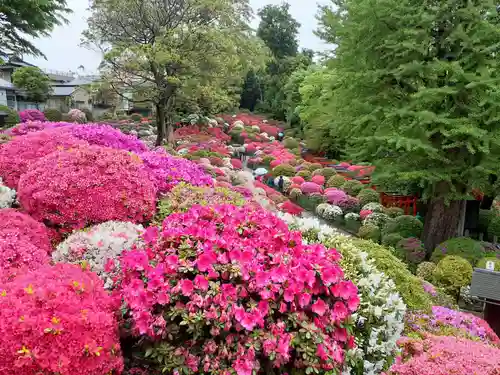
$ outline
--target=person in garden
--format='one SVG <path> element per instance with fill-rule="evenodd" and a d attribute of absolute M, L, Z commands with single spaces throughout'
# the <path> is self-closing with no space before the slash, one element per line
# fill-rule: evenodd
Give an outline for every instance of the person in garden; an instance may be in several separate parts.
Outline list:
<path fill-rule="evenodd" d="M 282 141 L 284 137 L 284 133 L 283 132 L 279 132 L 277 137 L 278 141 L 282 142 L 280 141 Z"/>
<path fill-rule="evenodd" d="M 278 188 L 280 192 L 283 192 L 284 181 L 283 176 L 280 176 L 279 179 L 278 184 Z"/>

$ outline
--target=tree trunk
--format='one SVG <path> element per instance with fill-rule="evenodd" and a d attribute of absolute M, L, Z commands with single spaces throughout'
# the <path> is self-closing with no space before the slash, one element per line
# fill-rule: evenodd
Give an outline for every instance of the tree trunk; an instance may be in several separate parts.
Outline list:
<path fill-rule="evenodd" d="M 157 133 L 156 146 L 161 146 L 165 138 L 166 132 L 165 111 L 165 107 L 160 103 L 156 105 L 156 113 L 157 129 Z"/>
<path fill-rule="evenodd" d="M 428 255 L 430 255 L 437 245 L 446 240 L 457 236 L 458 228 L 461 215 L 462 201 L 453 201 L 448 205 L 445 204 L 444 199 L 440 198 L 431 200 L 428 206 L 428 210 L 425 217 L 425 221 L 423 237 L 423 241 Z"/>
<path fill-rule="evenodd" d="M 166 106 L 166 137 L 168 144 L 173 144 L 174 140 L 174 128 L 173 130 L 174 120 L 173 111 L 175 103 L 175 97 L 173 94 L 169 99 Z"/>

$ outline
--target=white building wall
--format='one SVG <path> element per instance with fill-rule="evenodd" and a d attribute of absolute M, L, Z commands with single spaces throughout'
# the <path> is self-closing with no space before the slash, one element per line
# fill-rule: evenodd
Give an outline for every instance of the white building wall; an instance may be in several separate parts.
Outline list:
<path fill-rule="evenodd" d="M 5 89 L 1 89 L 0 87 L 0 105 L 8 106 L 7 105 L 7 93 Z"/>

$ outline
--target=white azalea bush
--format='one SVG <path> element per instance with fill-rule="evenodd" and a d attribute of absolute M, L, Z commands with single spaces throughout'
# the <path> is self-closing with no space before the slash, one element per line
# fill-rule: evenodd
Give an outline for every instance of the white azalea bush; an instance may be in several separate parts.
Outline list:
<path fill-rule="evenodd" d="M 372 212 L 374 213 L 368 215 L 363 221 L 363 225 L 367 225 L 371 224 L 380 227 L 378 228 L 382 228 L 390 218 L 389 216 L 383 213 L 376 212 Z"/>
<path fill-rule="evenodd" d="M 118 258 L 123 251 L 130 250 L 137 246 L 140 247 L 142 243 L 142 236 L 144 229 L 141 225 L 137 225 L 129 222 L 109 221 L 81 231 L 77 231 L 72 234 L 64 241 L 58 245 L 56 249 L 52 254 L 52 259 L 56 262 L 79 264 L 98 274 L 104 281 L 106 289 L 112 288 L 114 273 L 107 271 L 108 262 Z M 116 267 L 109 267 L 116 271 Z"/>
<path fill-rule="evenodd" d="M 355 327 L 356 347 L 347 353 L 346 362 L 342 375 L 373 375 L 380 374 L 389 367 L 398 353 L 397 340 L 401 337 L 404 327 L 403 321 L 406 311 L 406 306 L 396 289 L 394 282 L 382 272 L 378 271 L 372 260 L 368 258 L 368 254 L 355 246 L 350 238 L 336 233 L 326 226 L 312 220 L 281 215 L 282 219 L 286 221 L 290 227 L 301 231 L 305 240 L 310 243 L 319 242 L 330 248 L 335 248 L 342 254 L 341 265 L 347 278 L 351 280 L 357 285 L 360 298 L 360 306 L 358 310 L 353 316 L 356 322 Z"/>
<path fill-rule="evenodd" d="M 327 220 L 334 220 L 340 217 L 342 217 L 343 213 L 341 208 L 339 206 L 333 205 L 326 203 L 322 203 L 317 206 L 316 211 L 317 215 Z"/>
<path fill-rule="evenodd" d="M 0 177 L 0 209 L 13 207 L 12 206 L 16 201 L 16 191 L 4 185 L 2 180 Z"/>
<path fill-rule="evenodd" d="M 374 213 L 383 213 L 384 209 L 384 207 L 379 203 L 372 202 L 367 204 L 362 207 L 362 210 L 366 210 L 371 211 Z"/>

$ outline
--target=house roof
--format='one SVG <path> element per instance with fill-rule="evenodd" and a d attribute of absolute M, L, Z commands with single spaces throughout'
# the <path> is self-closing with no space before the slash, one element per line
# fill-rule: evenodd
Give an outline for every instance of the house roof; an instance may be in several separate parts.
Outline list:
<path fill-rule="evenodd" d="M 53 86 L 52 89 L 53 89 L 52 96 L 69 96 L 74 92 L 75 88 L 74 86 Z"/>
<path fill-rule="evenodd" d="M 63 83 L 62 85 L 65 86 L 77 86 L 86 85 L 91 83 L 99 79 L 99 76 L 81 76 L 83 77 L 78 77 L 68 82 Z"/>
<path fill-rule="evenodd" d="M 0 88 L 14 89 L 14 85 L 12 83 L 0 78 Z"/>

